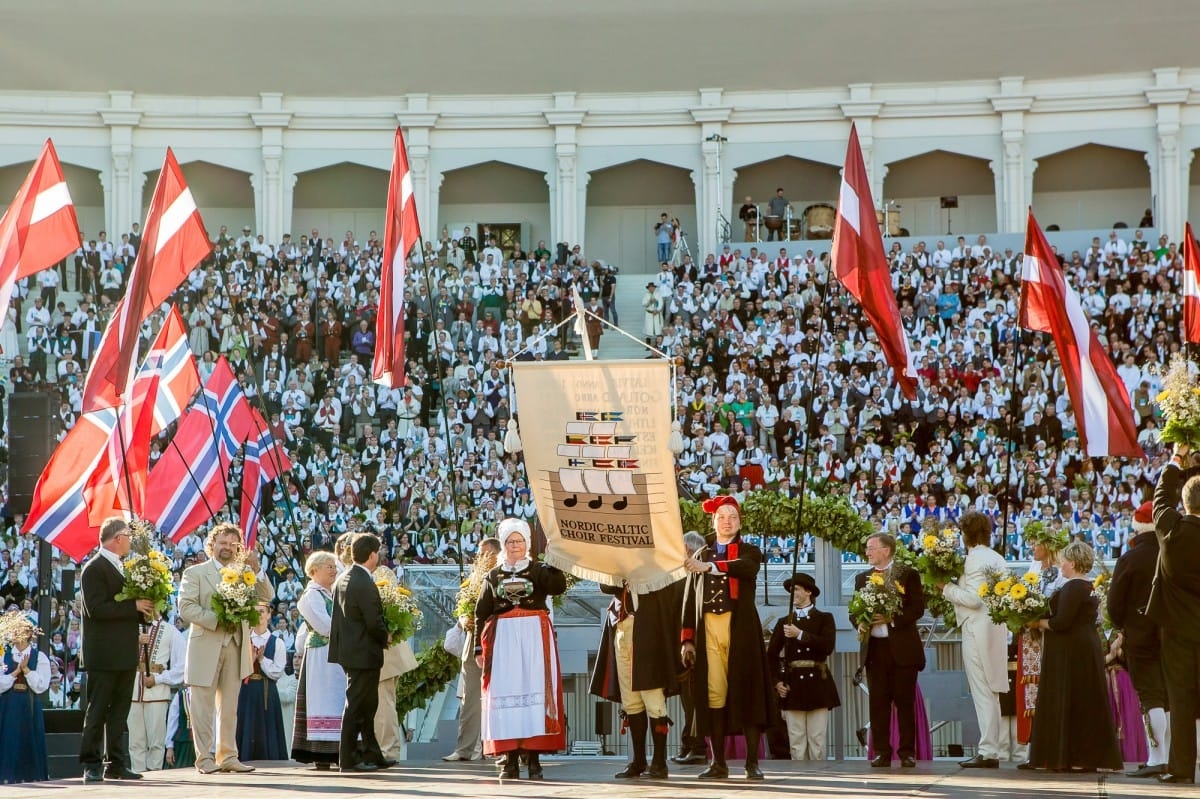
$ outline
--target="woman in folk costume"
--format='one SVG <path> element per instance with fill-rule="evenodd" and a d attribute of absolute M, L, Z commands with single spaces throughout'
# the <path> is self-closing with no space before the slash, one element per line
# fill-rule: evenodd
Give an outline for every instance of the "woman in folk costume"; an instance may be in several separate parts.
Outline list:
<path fill-rule="evenodd" d="M 1020 744 L 1027 744 L 1031 741 L 1033 720 L 1036 709 L 1044 642 L 1044 636 L 1040 630 L 1033 628 L 1022 632 L 1019 638 L 1017 689 L 1017 714 L 1018 740 Z M 1067 582 L 1059 567 L 1059 553 L 1068 545 L 1068 537 L 1065 531 L 1059 531 L 1041 523 L 1036 522 L 1027 526 L 1024 536 L 1030 546 L 1035 563 L 1031 566 L 1031 570 L 1040 570 L 1040 588 L 1048 599 Z"/>
<path fill-rule="evenodd" d="M 296 646 L 303 654 L 297 693 L 291 758 L 302 763 L 315 763 L 318 770 L 328 770 L 338 759 L 342 720 L 346 691 L 346 676 L 341 666 L 329 662 L 329 638 L 333 606 L 332 587 L 338 573 L 338 564 L 333 554 L 327 551 L 317 551 L 310 555 L 305 564 L 305 571 L 310 580 L 297 605 L 308 631 L 305 646 Z"/>
<path fill-rule="evenodd" d="M 614 597 L 606 612 L 599 650 L 590 690 L 592 694 L 620 704 L 622 718 L 630 733 L 632 760 L 623 770 L 614 776 L 618 779 L 634 779 L 644 774 L 653 779 L 667 779 L 667 738 L 672 721 L 667 715 L 667 697 L 678 694 L 680 666 L 674 646 L 663 646 L 663 641 L 674 641 L 679 636 L 679 611 L 683 597 L 684 580 L 680 579 L 660 590 L 638 593 L 626 583 L 621 586 L 601 585 L 601 591 Z M 652 763 L 646 761 L 646 738 L 649 730 L 654 746 Z"/>
<path fill-rule="evenodd" d="M 239 757 L 244 760 L 286 760 L 288 755 L 281 703 L 275 682 L 285 673 L 287 658 L 286 645 L 269 630 L 269 606 L 259 606 L 260 621 L 251 632 L 253 671 L 243 682 L 238 699 L 237 737 Z"/>
<path fill-rule="evenodd" d="M 703 779 L 723 779 L 729 777 L 725 756 L 725 735 L 743 733 L 746 740 L 746 779 L 763 780 L 758 761 L 760 735 L 770 716 L 770 682 L 760 623 L 753 594 L 763 557 L 758 547 L 744 542 L 740 535 L 740 506 L 732 496 L 719 496 L 705 501 L 702 508 L 713 517 L 714 534 L 705 548 L 686 560 L 685 567 L 693 576 L 686 587 L 681 636 L 681 656 L 685 667 L 695 664 L 691 682 L 698 734 L 712 738 L 713 762 L 699 776 Z"/>
<path fill-rule="evenodd" d="M 836 622 L 832 614 L 817 609 L 814 602 L 821 592 L 814 579 L 808 574 L 797 573 L 784 582 L 784 589 L 793 595 L 793 611 L 791 616 L 779 619 L 774 629 L 767 651 L 782 714 L 786 720 L 792 760 L 825 760 L 829 711 L 841 705 L 836 684 L 828 668 L 827 659 L 834 651 L 836 640 Z"/>
<path fill-rule="evenodd" d="M 46 692 L 50 683 L 50 660 L 32 645 L 32 638 L 38 632 L 32 622 L 19 611 L 11 611 L 0 618 L 0 627 L 3 646 L 3 672 L 0 676 L 0 735 L 4 736 L 0 750 L 0 784 L 43 781 L 48 779 L 48 760 L 42 704 L 38 695 Z"/>
<path fill-rule="evenodd" d="M 509 518 L 498 524 L 497 533 L 505 552 L 498 566 L 489 573 L 476 602 L 474 644 L 476 662 L 483 671 L 482 708 L 482 736 L 485 755 L 503 755 L 501 778 L 518 779 L 521 753 L 528 754 L 528 779 L 543 779 L 538 753 L 562 750 L 566 743 L 566 721 L 563 713 L 562 680 L 555 634 L 549 615 L 546 598 L 566 592 L 567 584 L 564 572 L 529 557 L 531 532 L 524 520 Z"/>

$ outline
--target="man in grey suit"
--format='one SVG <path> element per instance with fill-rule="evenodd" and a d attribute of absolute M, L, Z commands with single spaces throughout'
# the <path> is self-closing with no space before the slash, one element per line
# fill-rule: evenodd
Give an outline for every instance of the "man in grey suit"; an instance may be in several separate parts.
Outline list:
<path fill-rule="evenodd" d="M 354 564 L 343 573 L 334 584 L 329 660 L 342 666 L 347 675 L 347 692 L 341 732 L 339 764 L 342 771 L 368 772 L 394 765 L 395 761 L 385 759 L 375 734 L 374 720 L 378 707 L 380 674 L 389 637 L 380 596 L 372 575 L 379 562 L 380 541 L 373 535 L 365 533 L 355 536 L 350 546 Z"/>

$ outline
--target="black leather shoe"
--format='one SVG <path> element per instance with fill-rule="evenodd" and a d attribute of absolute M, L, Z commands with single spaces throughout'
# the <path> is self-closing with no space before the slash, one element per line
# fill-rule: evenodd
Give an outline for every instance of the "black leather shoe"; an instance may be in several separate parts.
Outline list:
<path fill-rule="evenodd" d="M 143 775 L 126 768 L 108 768 L 104 773 L 104 779 L 121 780 L 139 780 L 143 779 Z"/>
<path fill-rule="evenodd" d="M 387 769 L 396 765 L 398 761 L 391 759 L 385 759 L 387 758 L 372 762 L 379 769 Z"/>
<path fill-rule="evenodd" d="M 651 763 L 644 775 L 647 779 L 667 779 L 669 776 L 669 772 L 665 764 L 659 764 Z"/>
<path fill-rule="evenodd" d="M 646 764 L 642 763 L 636 763 L 632 762 L 627 764 L 626 768 L 614 775 L 614 779 L 635 779 L 645 773 L 646 769 Z"/>
<path fill-rule="evenodd" d="M 672 762 L 681 765 L 703 765 L 708 763 L 708 759 L 705 753 L 692 752 L 690 753 L 682 753 L 671 758 Z"/>
<path fill-rule="evenodd" d="M 1166 773 L 1166 764 L 1159 764 L 1157 765 L 1142 765 L 1136 770 L 1125 772 L 1125 776 L 1133 778 L 1147 778 L 1157 776 Z"/>
<path fill-rule="evenodd" d="M 714 762 L 707 768 L 698 775 L 698 779 L 726 779 L 730 775 L 726 764 Z"/>
<path fill-rule="evenodd" d="M 367 762 L 360 762 L 349 769 L 350 771 L 366 773 L 378 771 L 379 767 L 373 763 Z"/>
<path fill-rule="evenodd" d="M 1194 784 L 1194 779 L 1190 776 L 1176 775 L 1168 773 L 1164 773 L 1157 776 L 1157 780 L 1159 783 L 1170 784 Z"/>
<path fill-rule="evenodd" d="M 890 768 L 891 762 L 891 758 L 883 755 L 878 755 L 870 761 L 870 766 L 876 768 Z"/>
<path fill-rule="evenodd" d="M 104 778 L 103 773 L 101 768 L 90 768 L 85 770 L 83 777 L 83 781 L 86 783 L 90 783 L 103 782 Z"/>
<path fill-rule="evenodd" d="M 745 779 L 753 781 L 763 781 L 765 778 L 763 773 L 757 764 L 750 764 L 748 763 L 745 768 Z"/>
<path fill-rule="evenodd" d="M 1025 761 L 1019 764 L 1015 767 L 1019 770 L 1036 770 L 1037 768 L 1031 761 Z"/>
<path fill-rule="evenodd" d="M 963 768 L 980 768 L 999 769 L 999 759 L 984 758 L 981 754 L 974 757 L 960 762 L 959 765 Z"/>
<path fill-rule="evenodd" d="M 914 757 L 910 756 L 906 756 L 901 758 L 900 765 L 904 768 L 914 768 L 917 766 L 917 762 Z M 998 762 L 997 765 L 998 768 Z"/>

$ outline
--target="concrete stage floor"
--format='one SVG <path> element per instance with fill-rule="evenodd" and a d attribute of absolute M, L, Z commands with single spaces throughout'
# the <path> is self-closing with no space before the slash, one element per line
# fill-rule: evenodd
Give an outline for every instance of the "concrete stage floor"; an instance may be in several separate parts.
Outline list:
<path fill-rule="evenodd" d="M 319 772 L 292 762 L 257 763 L 255 773 L 200 775 L 193 769 L 151 772 L 143 781 L 85 785 L 77 779 L 4 787 L 5 797 L 88 797 L 92 799 L 128 799 L 137 795 L 150 799 L 277 799 L 281 796 L 386 797 L 397 795 L 424 799 L 468 797 L 569 797 L 576 799 L 610 797 L 717 799 L 734 796 L 761 798 L 802 795 L 806 797 L 933 797 L 981 799 L 996 797 L 1101 797 L 1196 797 L 1196 785 L 1161 785 L 1153 780 L 1136 780 L 1113 774 L 1074 775 L 1019 771 L 1005 763 L 999 771 L 962 770 L 952 760 L 922 763 L 915 769 L 871 769 L 864 760 L 814 764 L 768 761 L 762 763 L 767 779 L 760 783 L 745 782 L 738 762 L 731 762 L 731 779 L 701 783 L 695 776 L 703 767 L 673 767 L 668 781 L 627 781 L 611 779 L 624 765 L 620 758 L 543 758 L 546 779 L 542 782 L 506 781 L 501 789 L 494 766 L 485 761 L 452 763 L 408 761 L 383 773 L 342 775 L 336 772 Z"/>

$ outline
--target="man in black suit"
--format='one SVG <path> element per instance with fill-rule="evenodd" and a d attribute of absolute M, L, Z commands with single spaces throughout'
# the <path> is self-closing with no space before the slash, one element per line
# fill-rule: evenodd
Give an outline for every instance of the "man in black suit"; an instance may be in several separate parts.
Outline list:
<path fill-rule="evenodd" d="M 339 762 L 343 771 L 372 771 L 394 765 L 395 761 L 385 760 L 374 732 L 374 719 L 378 706 L 378 688 L 385 650 L 389 638 L 379 592 L 371 573 L 379 563 L 380 540 L 370 533 L 355 535 L 351 545 L 354 564 L 339 577 L 334 587 L 329 660 L 342 666 L 347 676 L 347 693 L 341 731 Z M 361 748 L 357 742 L 361 733 Z"/>
<path fill-rule="evenodd" d="M 87 703 L 79 758 L 85 769 L 84 782 L 98 782 L 104 779 L 141 779 L 141 775 L 131 770 L 127 739 L 127 726 L 138 662 L 140 623 L 155 611 L 153 602 L 146 599 L 115 601 L 124 584 L 123 558 L 130 552 L 130 529 L 122 518 L 110 518 L 101 525 L 99 550 L 83 568 L 80 579 L 82 599 L 82 656 L 87 675 Z M 108 758 L 107 770 L 102 773 L 106 749 Z"/>
<path fill-rule="evenodd" d="M 899 755 L 902 767 L 915 767 L 915 709 L 917 674 L 926 667 L 924 651 L 916 625 L 924 612 L 924 599 L 919 575 L 915 570 L 894 561 L 897 541 L 889 534 L 879 533 L 868 538 L 865 551 L 867 560 L 873 568 L 860 573 L 855 577 L 855 590 L 861 590 L 869 578 L 877 574 L 903 591 L 901 610 L 890 618 L 876 616 L 872 621 L 864 648 L 869 697 L 869 714 L 876 756 L 871 762 L 872 767 L 890 767 L 893 751 L 890 731 L 891 709 L 895 704 L 898 723 L 899 740 L 895 752 Z"/>
<path fill-rule="evenodd" d="M 1162 628 L 1162 660 L 1169 706 L 1171 739 L 1166 773 L 1158 775 L 1159 782 L 1191 784 L 1195 781 L 1196 754 L 1195 720 L 1200 711 L 1200 627 L 1195 620 L 1200 617 L 1200 476 L 1191 478 L 1180 488 L 1190 446 L 1176 443 L 1172 459 L 1161 471 L 1154 499 L 1155 534 L 1160 548 L 1146 614 Z M 1185 515 L 1177 510 L 1181 494 Z"/>
<path fill-rule="evenodd" d="M 1136 535 L 1129 540 L 1128 548 L 1117 561 L 1110 584 L 1107 607 L 1112 623 L 1121 633 L 1126 664 L 1146 720 L 1148 753 L 1145 764 L 1125 775 L 1133 777 L 1150 777 L 1165 773 L 1169 738 L 1169 717 L 1165 676 L 1163 671 L 1161 633 L 1157 624 L 1145 615 L 1159 554 L 1159 547 L 1155 532 L 1152 503 L 1146 501 L 1134 514 L 1132 525 Z"/>

